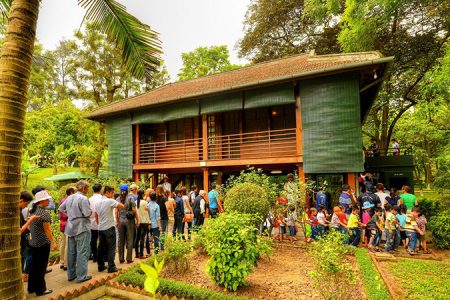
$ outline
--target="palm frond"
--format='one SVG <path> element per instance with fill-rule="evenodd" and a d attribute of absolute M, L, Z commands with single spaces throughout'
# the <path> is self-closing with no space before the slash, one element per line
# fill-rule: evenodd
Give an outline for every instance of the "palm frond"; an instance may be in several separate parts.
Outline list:
<path fill-rule="evenodd" d="M 159 65 L 161 52 L 161 47 L 157 32 L 153 31 L 149 26 L 143 23 L 127 12 L 125 6 L 113 0 L 78 0 L 78 2 L 86 11 L 85 20 L 92 22 L 95 28 L 104 33 L 114 40 L 123 51 L 122 55 L 125 64 L 132 74 L 139 78 L 145 77 L 150 78 Z"/>
<path fill-rule="evenodd" d="M 2 34 L 6 31 L 6 27 L 10 9 L 11 8 L 12 0 L 0 0 L 0 33 L 2 33 Z"/>

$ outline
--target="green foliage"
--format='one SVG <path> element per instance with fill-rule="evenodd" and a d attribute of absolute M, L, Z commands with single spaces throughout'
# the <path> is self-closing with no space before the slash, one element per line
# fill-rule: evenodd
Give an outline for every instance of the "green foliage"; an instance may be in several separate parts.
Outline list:
<path fill-rule="evenodd" d="M 401 258 L 396 262 L 386 262 L 387 267 L 394 277 L 394 282 L 400 286 L 406 293 L 405 298 L 408 299 L 420 300 L 425 299 L 441 300 L 448 299 L 450 283 L 450 265 L 448 262 L 410 259 L 405 259 Z"/>
<path fill-rule="evenodd" d="M 430 200 L 426 198 L 423 198 L 418 200 L 419 207 L 421 208 L 422 212 L 429 221 L 431 217 L 438 215 L 441 211 L 442 207 L 442 205 L 441 201 L 437 200 Z"/>
<path fill-rule="evenodd" d="M 23 151 L 22 155 L 21 174 L 22 184 L 22 188 L 26 188 L 28 183 L 28 179 L 30 174 L 35 174 L 38 167 L 36 164 L 37 156 L 31 157 L 30 158 L 27 151 Z"/>
<path fill-rule="evenodd" d="M 62 235 L 61 231 L 60 233 L 59 213 L 52 211 L 51 214 L 51 221 L 52 219 L 51 225 L 51 229 L 53 237 L 54 242 L 58 245 L 59 245 Z"/>
<path fill-rule="evenodd" d="M 433 245 L 438 248 L 445 249 L 450 249 L 450 209 L 443 211 L 438 215 L 433 217 L 432 216 L 427 225 L 429 229 L 430 229 L 432 233 L 432 237 Z"/>
<path fill-rule="evenodd" d="M 331 231 L 326 237 L 313 244 L 309 252 L 310 255 L 315 264 L 313 270 L 308 273 L 313 279 L 313 284 L 325 299 L 343 299 L 348 298 L 354 288 L 356 281 L 353 269 L 347 260 L 345 256 L 351 253 L 352 249 L 344 244 L 345 236 L 336 231 Z"/>
<path fill-rule="evenodd" d="M 257 234 L 258 230 L 254 227 L 255 217 L 247 214 L 243 214 L 226 212 L 215 219 L 208 219 L 200 233 L 204 236 L 206 251 L 211 257 L 207 265 L 207 271 L 213 281 L 222 286 L 228 290 L 236 291 L 238 287 L 242 286 L 247 284 L 245 277 L 254 271 L 252 266 L 256 266 L 258 261 L 263 254 L 269 255 L 272 249 L 271 245 L 271 241 Z"/>
<path fill-rule="evenodd" d="M 270 204 L 267 198 L 267 194 L 263 188 L 253 183 L 248 182 L 246 183 L 239 183 L 235 185 L 226 193 L 224 201 L 224 209 L 227 211 L 233 212 L 250 214 L 259 217 L 261 221 L 266 217 L 268 213 L 270 208 Z"/>
<path fill-rule="evenodd" d="M 165 242 L 165 251 L 161 253 L 164 258 L 177 272 L 182 273 L 186 272 L 189 268 L 189 256 L 192 252 L 193 248 L 193 245 L 191 241 L 186 241 L 179 239 L 175 239 L 171 237 L 166 237 Z"/>
<path fill-rule="evenodd" d="M 384 281 L 380 277 L 372 262 L 365 249 L 355 249 L 355 254 L 359 269 L 362 281 L 368 300 L 380 300 L 391 299 Z"/>
<path fill-rule="evenodd" d="M 221 46 L 201 47 L 196 48 L 193 52 L 182 53 L 183 66 L 178 75 L 179 79 L 183 81 L 226 71 L 232 70 L 241 66 L 232 64 L 229 62 L 229 52 L 226 45 Z"/>
<path fill-rule="evenodd" d="M 144 272 L 147 277 L 146 278 L 144 282 L 144 288 L 145 290 L 153 295 L 154 299 L 156 299 L 156 292 L 160 284 L 159 277 L 159 275 L 164 265 L 164 259 L 160 262 L 155 258 L 152 266 L 144 263 L 139 263 L 140 267 Z"/>
<path fill-rule="evenodd" d="M 48 261 L 51 262 L 55 262 L 60 259 L 60 252 L 58 251 L 50 251 L 49 257 Z"/>

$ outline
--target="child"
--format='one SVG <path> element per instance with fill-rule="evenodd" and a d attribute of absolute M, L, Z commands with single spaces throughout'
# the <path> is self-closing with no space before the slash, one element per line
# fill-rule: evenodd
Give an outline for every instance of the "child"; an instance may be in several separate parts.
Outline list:
<path fill-rule="evenodd" d="M 397 207 L 399 207 L 399 211 L 396 216 L 396 218 L 398 221 L 399 226 L 399 230 L 400 240 L 401 240 L 403 244 L 405 249 L 407 248 L 407 243 L 408 245 L 407 238 L 406 233 L 405 233 L 406 217 L 406 207 L 403 205 L 405 204 L 402 204 Z"/>
<path fill-rule="evenodd" d="M 371 218 L 370 212 L 375 205 L 371 203 L 369 201 L 365 201 L 362 208 L 363 212 L 362 217 L 362 223 L 367 225 Z M 364 231 L 364 239 L 363 243 L 368 247 L 369 247 L 368 243 L 371 236 L 371 231 L 366 227 Z"/>
<path fill-rule="evenodd" d="M 295 211 L 295 206 L 290 206 L 288 210 L 286 221 L 288 227 L 289 225 L 290 240 L 291 242 L 296 241 L 298 240 L 295 238 L 296 234 L 295 222 L 297 218 L 296 209 Z"/>
<path fill-rule="evenodd" d="M 385 208 L 387 213 L 385 223 L 385 230 L 386 238 L 385 251 L 392 252 L 398 252 L 397 248 L 399 244 L 399 236 L 397 228 L 398 224 L 398 220 L 397 220 L 396 216 L 399 210 L 399 206 L 393 206 L 392 209 L 390 205 L 386 205 Z"/>
<path fill-rule="evenodd" d="M 353 240 L 351 245 L 356 248 L 359 244 L 361 236 L 361 229 L 359 226 L 365 227 L 365 224 L 361 223 L 359 219 L 359 209 L 357 205 L 352 206 L 352 212 L 349 218 L 347 227 L 349 228 L 350 234 L 352 236 Z"/>
<path fill-rule="evenodd" d="M 285 216 L 285 212 L 284 210 L 278 215 L 277 219 L 279 228 L 279 233 L 278 238 L 280 242 L 287 239 L 285 236 L 286 232 L 286 225 Z"/>
<path fill-rule="evenodd" d="M 409 239 L 407 252 L 412 256 L 413 255 L 418 254 L 415 250 L 416 247 L 418 242 L 417 232 L 421 235 L 425 233 L 418 227 L 416 220 L 419 218 L 420 211 L 421 212 L 419 208 L 413 208 L 412 213 L 412 215 L 408 215 L 406 219 L 405 230 L 405 232 L 408 238 Z"/>
<path fill-rule="evenodd" d="M 320 211 L 317 215 L 318 223 L 319 221 L 318 227 L 320 237 L 321 236 L 323 236 L 328 229 L 328 224 L 330 223 L 327 219 L 329 216 L 325 206 L 321 205 L 319 208 L 319 212 Z"/>
<path fill-rule="evenodd" d="M 419 237 L 419 241 L 421 244 L 423 252 L 423 254 L 431 254 L 431 250 L 430 252 L 427 248 L 426 237 L 426 227 L 427 221 L 425 216 L 420 209 L 421 208 L 416 208 L 420 211 L 419 216 L 416 220 L 416 222 L 419 228 L 423 233 L 423 236 L 422 233 Z"/>
<path fill-rule="evenodd" d="M 305 232 L 305 242 L 311 242 L 311 237 L 312 231 L 311 226 L 309 223 L 309 208 L 306 206 L 304 206 L 301 221 L 302 225 L 306 227 L 304 228 Z"/>
<path fill-rule="evenodd" d="M 379 251 L 378 246 L 380 241 L 381 235 L 383 228 L 382 214 L 383 210 L 380 206 L 375 208 L 375 213 L 367 224 L 366 231 L 370 232 L 370 237 L 368 245 L 368 250 L 374 252 Z"/>
<path fill-rule="evenodd" d="M 309 220 L 309 225 L 310 223 L 312 234 L 311 232 L 311 237 L 313 240 L 317 240 L 320 235 L 319 232 L 318 228 L 319 222 L 317 218 L 317 214 L 318 214 L 317 210 L 314 208 L 312 208 L 310 209 L 311 213 Z"/>
<path fill-rule="evenodd" d="M 348 222 L 347 217 L 345 213 L 345 207 L 343 206 L 339 206 L 340 210 L 340 213 L 338 215 L 340 221 L 343 226 L 340 227 L 340 230 L 342 234 L 346 234 L 348 233 L 347 226 Z"/>

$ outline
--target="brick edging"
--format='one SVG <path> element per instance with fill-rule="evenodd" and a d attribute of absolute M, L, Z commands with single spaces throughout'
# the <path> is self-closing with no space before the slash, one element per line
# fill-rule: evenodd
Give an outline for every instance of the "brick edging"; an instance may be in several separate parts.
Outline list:
<path fill-rule="evenodd" d="M 391 298 L 397 300 L 401 300 L 406 299 L 404 295 L 396 293 L 388 279 L 384 271 L 377 261 L 374 254 L 369 252 L 368 253 L 369 257 L 371 258 L 372 262 L 383 281 L 386 287 Z"/>

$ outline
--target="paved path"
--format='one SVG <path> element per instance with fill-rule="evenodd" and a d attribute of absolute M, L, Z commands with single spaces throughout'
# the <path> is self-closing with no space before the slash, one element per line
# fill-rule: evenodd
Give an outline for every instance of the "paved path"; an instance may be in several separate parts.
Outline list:
<path fill-rule="evenodd" d="M 49 267 L 47 267 L 53 270 L 52 272 L 46 274 L 45 278 L 47 287 L 47 289 L 52 289 L 53 293 L 46 295 L 38 297 L 34 294 L 25 294 L 27 295 L 26 299 L 47 299 L 50 297 L 55 297 L 60 294 L 64 293 L 67 290 L 71 290 L 77 288 L 81 286 L 86 283 L 77 283 L 76 280 L 69 282 L 67 279 L 67 272 L 60 268 L 61 265 L 57 264 Z M 92 279 L 86 282 L 94 281 L 94 280 L 108 275 L 106 270 L 102 272 L 98 272 L 97 267 L 97 263 L 93 263 L 92 261 L 89 261 L 88 271 L 88 275 L 92 275 Z M 120 265 L 116 259 L 116 262 L 117 267 L 121 267 L 123 270 L 137 263 L 140 259 L 135 259 L 133 264 L 124 264 Z M 24 285 L 25 293 L 27 290 L 27 284 L 25 281 Z"/>

